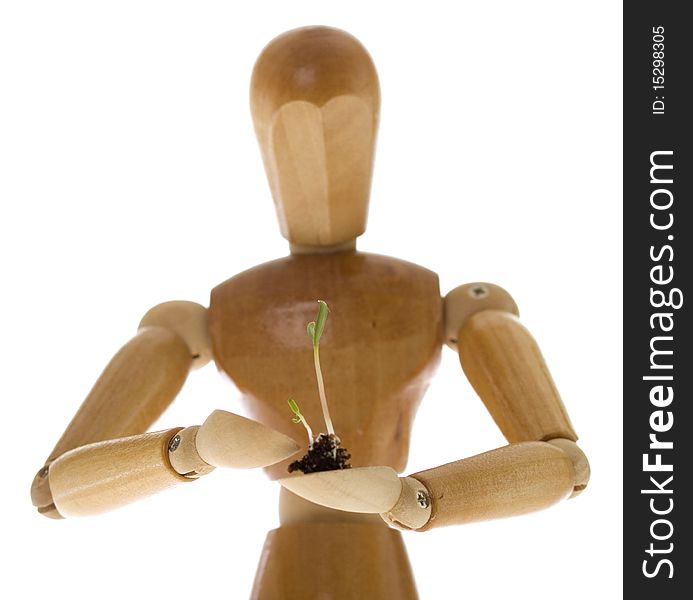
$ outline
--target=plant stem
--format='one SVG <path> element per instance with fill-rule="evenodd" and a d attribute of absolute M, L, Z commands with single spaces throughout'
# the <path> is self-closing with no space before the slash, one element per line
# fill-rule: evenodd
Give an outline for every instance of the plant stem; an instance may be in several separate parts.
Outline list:
<path fill-rule="evenodd" d="M 313 347 L 315 368 L 321 405 L 327 430 L 328 434 L 335 435 L 334 428 L 330 416 L 326 398 L 323 379 L 320 366 L 319 353 L 319 345 L 314 343 Z"/>
<path fill-rule="evenodd" d="M 312 447 L 313 443 L 313 437 L 312 430 L 305 419 L 303 419 L 302 422 L 307 432 L 309 442 L 308 446 L 309 450 Z"/>

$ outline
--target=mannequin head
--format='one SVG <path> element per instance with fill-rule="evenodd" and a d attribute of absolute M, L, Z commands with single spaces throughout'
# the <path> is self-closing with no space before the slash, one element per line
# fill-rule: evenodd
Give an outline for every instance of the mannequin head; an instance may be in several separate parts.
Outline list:
<path fill-rule="evenodd" d="M 356 237 L 365 231 L 380 102 L 378 78 L 370 56 L 358 40 L 343 31 L 325 27 L 307 27 L 287 32 L 274 39 L 261 53 L 254 68 L 251 84 L 251 111 L 282 233 L 291 243 L 292 251 L 317 252 L 352 246 Z"/>

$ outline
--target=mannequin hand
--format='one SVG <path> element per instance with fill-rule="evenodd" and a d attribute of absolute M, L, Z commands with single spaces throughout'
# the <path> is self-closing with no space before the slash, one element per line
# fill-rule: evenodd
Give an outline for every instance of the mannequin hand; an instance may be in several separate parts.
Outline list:
<path fill-rule="evenodd" d="M 317 504 L 331 508 L 348 512 L 371 513 L 386 512 L 395 505 L 402 491 L 402 483 L 395 470 L 386 466 L 371 466 L 304 474 L 299 474 L 278 480 L 281 485 L 298 496 Z"/>
<path fill-rule="evenodd" d="M 431 515 L 431 506 L 429 493 L 425 486 L 412 477 L 399 477 L 394 469 L 384 466 L 374 466 L 322 472 L 284 478 L 278 481 L 281 485 L 298 496 L 317 504 L 342 511 L 365 513 L 378 513 L 389 526 L 400 529 L 418 529 L 427 523 Z"/>
<path fill-rule="evenodd" d="M 300 447 L 293 439 L 258 422 L 223 410 L 215 410 L 194 433 L 194 446 L 201 459 L 213 467 L 248 468 L 264 467 L 285 459 L 299 451 Z M 175 453 L 171 454 L 172 462 Z"/>

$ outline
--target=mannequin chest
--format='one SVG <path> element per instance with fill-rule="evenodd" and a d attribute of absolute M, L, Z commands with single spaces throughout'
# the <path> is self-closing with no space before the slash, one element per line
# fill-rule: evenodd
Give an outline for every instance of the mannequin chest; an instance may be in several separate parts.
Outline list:
<path fill-rule="evenodd" d="M 303 428 L 292 423 L 287 400 L 293 396 L 316 433 L 325 430 L 317 390 L 311 342 L 305 325 L 315 318 L 318 298 L 327 302 L 331 311 L 320 345 L 320 356 L 328 403 L 336 431 L 352 455 L 352 466 L 373 464 L 388 465 L 399 471 L 405 467 L 414 414 L 439 361 L 442 338 L 442 304 L 436 274 L 417 265 L 388 257 L 351 251 L 324 255 L 293 255 L 252 268 L 222 283 L 212 291 L 209 312 L 209 325 L 217 367 L 229 376 L 241 392 L 252 417 L 307 444 Z M 271 475 L 282 476 L 287 472 L 285 463 L 270 468 Z"/>

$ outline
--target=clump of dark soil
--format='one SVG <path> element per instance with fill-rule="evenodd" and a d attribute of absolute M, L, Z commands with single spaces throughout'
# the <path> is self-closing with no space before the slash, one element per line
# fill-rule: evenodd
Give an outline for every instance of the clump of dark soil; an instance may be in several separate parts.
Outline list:
<path fill-rule="evenodd" d="M 295 461 L 290 464 L 288 468 L 288 472 L 300 471 L 305 474 L 326 471 L 352 468 L 348 461 L 351 457 L 350 453 L 344 448 L 340 448 L 340 441 L 338 437 L 332 434 L 328 434 L 320 433 L 309 449 L 308 453 L 300 460 Z"/>

